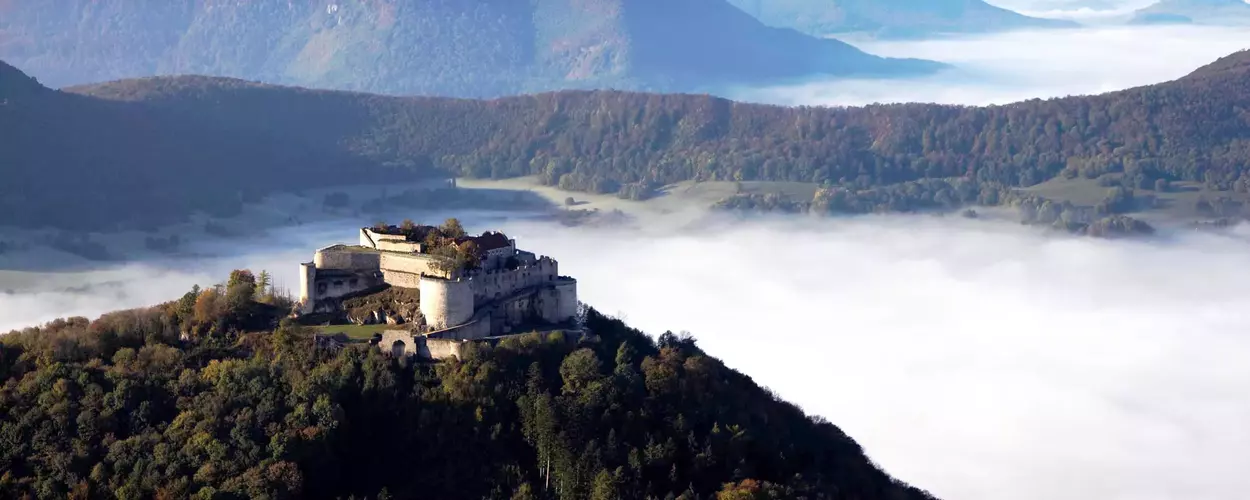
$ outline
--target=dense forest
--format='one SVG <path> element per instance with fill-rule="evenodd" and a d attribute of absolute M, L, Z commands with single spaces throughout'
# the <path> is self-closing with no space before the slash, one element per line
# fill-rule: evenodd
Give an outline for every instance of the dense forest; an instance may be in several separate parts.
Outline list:
<path fill-rule="evenodd" d="M 567 189 L 645 198 L 658 186 L 682 180 L 800 181 L 823 184 L 828 192 L 859 192 L 938 179 L 961 179 L 976 193 L 1029 186 L 1059 176 L 1095 179 L 1112 173 L 1143 186 L 1194 180 L 1215 191 L 1250 191 L 1250 52 L 1240 52 L 1216 61 L 1176 81 L 1105 94 L 980 107 L 909 104 L 848 108 L 784 107 L 738 103 L 703 95 L 662 95 L 607 91 L 570 91 L 486 100 L 393 97 L 281 87 L 207 77 L 149 78 L 52 91 L 29 82 L 1 87 L 0 125 L 6 129 L 0 154 L 9 181 L 0 187 L 0 217 L 4 223 L 94 227 L 120 221 L 182 216 L 194 209 L 228 213 L 242 202 L 276 190 L 447 174 L 500 178 L 534 174 L 546 183 Z M 15 68 L 0 65 L 0 82 L 25 80 Z M 937 203 L 938 192 L 920 193 L 921 202 Z"/>
<path fill-rule="evenodd" d="M 308 330 L 281 319 L 287 305 L 265 285 L 265 275 L 236 270 L 224 285 L 190 291 L 178 300 L 153 307 L 109 313 L 97 319 L 69 318 L 0 336 L 0 496 L 7 498 L 377 498 L 608 499 L 930 499 L 929 495 L 892 478 L 875 467 L 852 439 L 828 422 L 809 416 L 702 351 L 691 336 L 666 333 L 655 339 L 587 308 L 581 320 L 588 335 L 526 334 L 468 349 L 461 358 L 432 363 L 389 358 L 364 343 L 337 347 L 319 342 Z"/>
<path fill-rule="evenodd" d="M 175 74 L 203 74 L 301 86 L 393 94 L 485 97 L 574 88 L 609 88 L 658 91 L 681 91 L 823 74 L 913 74 L 933 71 L 943 65 L 926 61 L 888 59 L 869 55 L 845 43 L 766 26 L 722 0 L 463 0 L 295 2 L 279 0 L 167 0 L 151 5 L 121 0 L 55 0 L 0 2 L 0 56 L 56 87 L 118 79 Z"/>

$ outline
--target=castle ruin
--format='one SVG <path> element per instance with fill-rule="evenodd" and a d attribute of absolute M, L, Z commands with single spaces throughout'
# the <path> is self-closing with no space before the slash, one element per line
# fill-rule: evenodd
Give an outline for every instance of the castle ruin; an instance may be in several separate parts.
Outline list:
<path fill-rule="evenodd" d="M 499 232 L 487 232 L 477 236 L 441 237 L 437 227 L 408 225 L 404 227 L 386 226 L 359 229 L 357 245 L 338 244 L 317 250 L 312 261 L 301 264 L 300 290 L 297 315 L 339 312 L 345 299 L 389 287 L 418 290 L 420 318 L 413 318 L 409 330 L 389 330 L 378 347 L 394 354 L 419 355 L 425 357 L 444 357 L 428 352 L 434 344 L 463 342 L 511 334 L 516 327 L 535 324 L 564 324 L 574 320 L 578 306 L 575 279 L 559 275 L 557 262 L 552 258 L 517 249 L 516 241 Z"/>

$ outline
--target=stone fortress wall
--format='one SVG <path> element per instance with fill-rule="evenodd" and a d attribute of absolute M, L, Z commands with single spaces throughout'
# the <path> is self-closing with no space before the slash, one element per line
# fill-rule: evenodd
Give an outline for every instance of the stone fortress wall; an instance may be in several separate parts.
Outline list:
<path fill-rule="evenodd" d="M 334 269 L 348 271 L 371 271 L 378 270 L 380 263 L 381 255 L 375 252 L 365 252 L 343 245 L 335 245 L 320 249 L 315 253 L 313 263 L 318 269 Z"/>
<path fill-rule="evenodd" d="M 401 241 L 402 237 L 380 234 L 366 228 L 359 231 L 360 246 L 335 245 L 318 250 L 312 263 L 301 264 L 301 311 L 305 313 L 318 312 L 337 297 L 383 285 L 420 290 L 419 307 L 428 327 L 436 330 L 425 335 L 432 339 L 453 340 L 469 340 L 511 333 L 512 327 L 537 320 L 558 324 L 573 319 L 577 311 L 576 280 L 559 275 L 558 263 L 552 258 L 517 250 L 514 240 L 495 240 L 500 247 L 487 250 L 483 260 L 483 269 L 448 272 L 444 258 L 424 254 L 390 249 L 419 249 L 419 243 Z"/>

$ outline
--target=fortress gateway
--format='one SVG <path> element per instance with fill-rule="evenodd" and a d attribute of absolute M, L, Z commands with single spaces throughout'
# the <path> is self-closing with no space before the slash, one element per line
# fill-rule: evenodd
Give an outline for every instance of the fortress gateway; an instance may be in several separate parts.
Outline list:
<path fill-rule="evenodd" d="M 359 245 L 333 245 L 317 251 L 312 262 L 301 264 L 300 292 L 297 315 L 343 312 L 343 301 L 353 297 L 362 297 L 392 287 L 418 291 L 419 314 L 412 318 L 400 318 L 409 328 L 387 331 L 379 347 L 392 352 L 437 357 L 437 350 L 459 352 L 455 343 L 514 333 L 513 328 L 544 324 L 565 324 L 575 320 L 578 308 L 575 279 L 558 274 L 557 262 L 552 258 L 517 249 L 515 241 L 498 232 L 487 232 L 475 237 L 437 227 L 407 224 L 401 227 L 385 226 L 359 229 Z"/>

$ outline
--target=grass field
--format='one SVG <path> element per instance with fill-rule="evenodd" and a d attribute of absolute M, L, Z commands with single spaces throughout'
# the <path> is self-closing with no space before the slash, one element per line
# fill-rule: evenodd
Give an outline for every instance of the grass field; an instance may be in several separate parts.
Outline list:
<path fill-rule="evenodd" d="M 1190 182 L 1175 182 L 1167 193 L 1144 189 L 1134 190 L 1136 196 L 1153 196 L 1162 202 L 1156 208 L 1140 209 L 1129 214 L 1152 222 L 1185 222 L 1212 218 L 1197 211 L 1195 207 L 1198 200 L 1204 197 L 1209 200 L 1221 197 L 1229 197 L 1244 203 L 1250 199 L 1244 194 L 1226 191 L 1217 192 L 1205 190 L 1200 183 Z M 1058 202 L 1069 201 L 1078 206 L 1092 206 L 1102 200 L 1111 188 L 1098 185 L 1096 180 L 1079 178 L 1067 179 L 1060 177 L 1027 188 L 1022 191 L 1031 192 Z"/>

